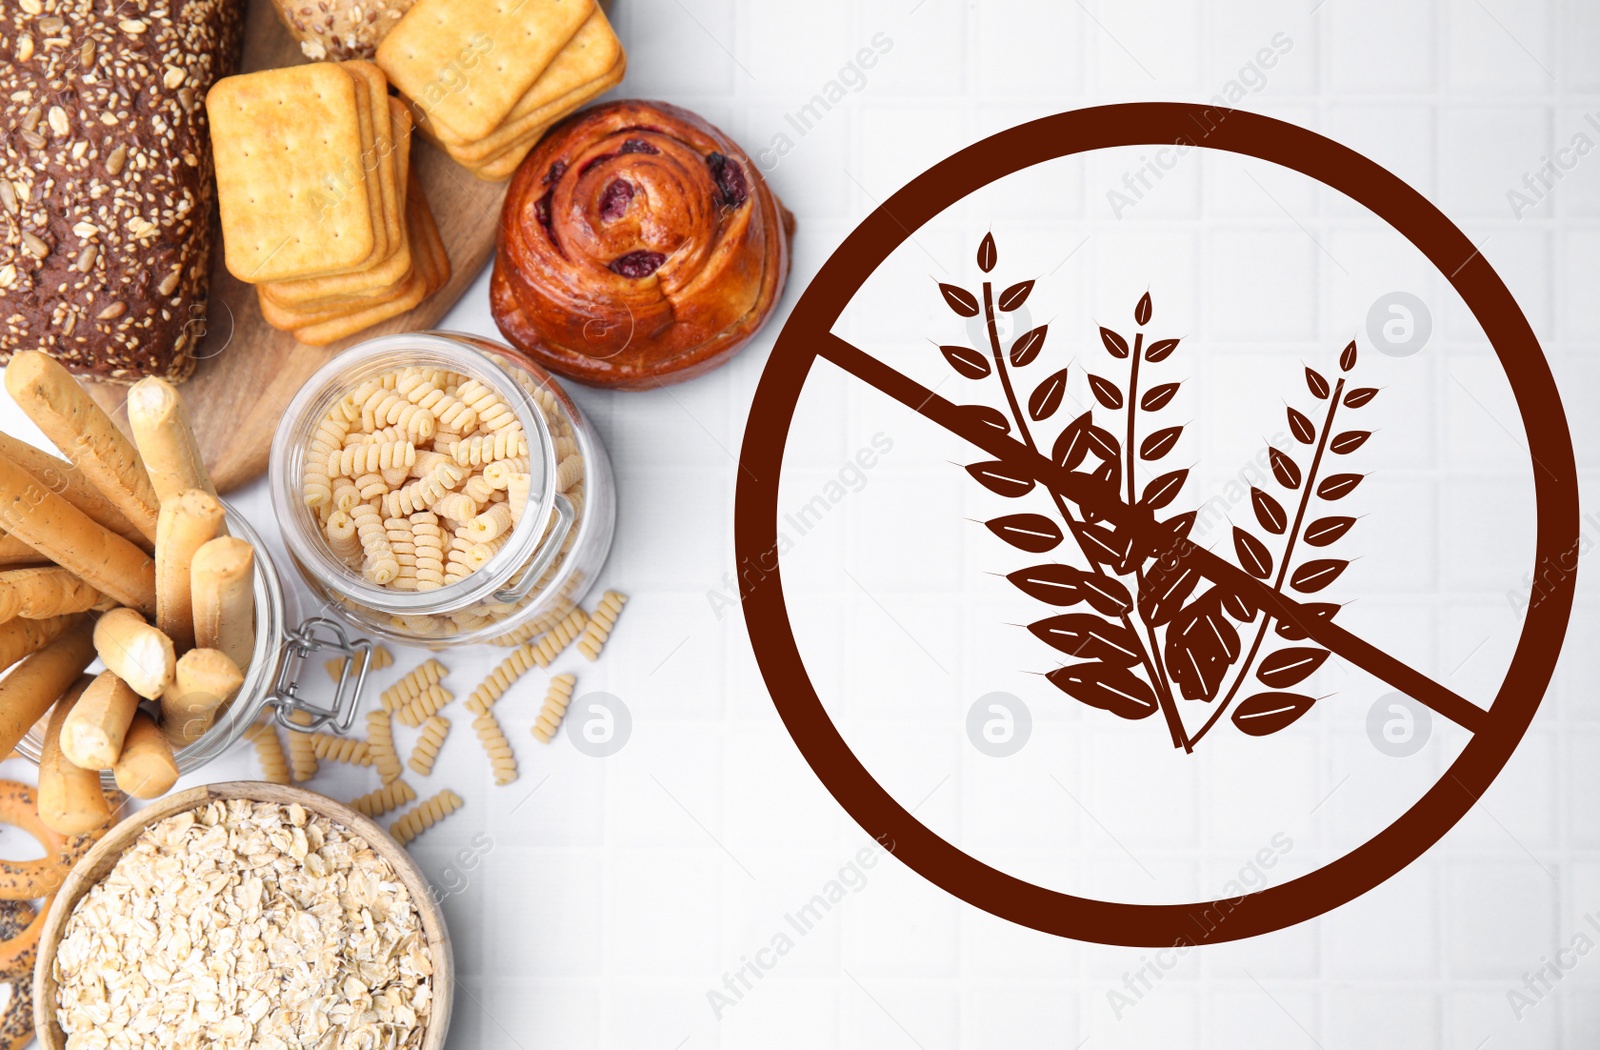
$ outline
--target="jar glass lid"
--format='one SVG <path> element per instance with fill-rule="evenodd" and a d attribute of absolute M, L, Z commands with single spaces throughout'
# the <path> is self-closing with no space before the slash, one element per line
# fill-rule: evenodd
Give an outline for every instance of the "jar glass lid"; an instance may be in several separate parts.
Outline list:
<path fill-rule="evenodd" d="M 542 412 L 514 374 L 522 365 L 502 352 L 482 350 L 446 336 L 429 333 L 403 333 L 366 341 L 334 357 L 300 388 L 279 424 L 270 461 L 271 497 L 289 552 L 334 594 L 363 607 L 396 616 L 441 614 L 490 600 L 534 554 L 555 507 L 554 443 Z M 492 389 L 516 414 L 528 443 L 530 498 L 527 510 L 503 547 L 481 568 L 459 581 L 428 591 L 404 591 L 375 584 L 341 560 L 328 545 L 315 510 L 303 498 L 303 479 L 311 441 L 318 426 L 346 396 L 367 381 L 409 367 L 436 368 L 464 375 Z"/>

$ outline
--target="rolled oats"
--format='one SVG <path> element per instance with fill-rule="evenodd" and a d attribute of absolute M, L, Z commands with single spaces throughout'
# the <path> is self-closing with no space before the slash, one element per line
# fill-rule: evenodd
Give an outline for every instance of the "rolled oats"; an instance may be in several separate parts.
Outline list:
<path fill-rule="evenodd" d="M 162 821 L 143 832 L 105 877 L 79 900 L 68 920 L 54 962 L 57 1016 L 71 1050 L 190 1046 L 240 1047 L 401 1048 L 420 1046 L 431 1008 L 432 962 L 420 916 L 391 865 L 348 829 L 299 805 L 218 800 Z"/>

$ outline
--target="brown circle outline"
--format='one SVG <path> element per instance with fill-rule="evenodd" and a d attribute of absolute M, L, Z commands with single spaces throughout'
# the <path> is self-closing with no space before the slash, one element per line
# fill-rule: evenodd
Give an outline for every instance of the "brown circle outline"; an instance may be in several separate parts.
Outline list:
<path fill-rule="evenodd" d="M 741 453 L 735 509 L 735 546 L 744 612 L 757 662 L 787 729 L 823 785 L 869 835 L 894 844 L 894 855 L 947 892 L 999 917 L 1055 935 L 1114 945 L 1163 948 L 1177 942 L 1216 943 L 1264 934 L 1316 917 L 1376 887 L 1420 857 L 1466 813 L 1503 768 L 1534 716 L 1553 673 L 1572 605 L 1575 578 L 1565 559 L 1577 551 L 1579 516 L 1574 453 L 1561 400 L 1536 336 L 1505 285 L 1466 235 L 1417 191 L 1366 157 L 1304 128 L 1251 113 L 1186 104 L 1157 102 L 1103 106 L 1057 114 L 1008 129 L 962 150 L 924 172 L 878 207 L 841 243 L 805 290 L 781 332 L 755 393 Z M 1049 890 L 994 869 L 941 839 L 877 784 L 834 727 L 807 674 L 788 621 L 777 557 L 778 485 L 785 442 L 801 389 L 824 336 L 861 285 L 889 254 L 940 211 L 1000 177 L 1048 160 L 1107 147 L 1168 145 L 1181 141 L 1253 157 L 1296 170 L 1360 202 L 1417 247 L 1459 292 L 1490 339 L 1512 386 L 1528 439 L 1537 498 L 1535 581 L 1550 566 L 1555 584 L 1531 601 L 1515 653 L 1483 726 L 1440 780 L 1388 828 L 1333 862 L 1286 883 L 1237 898 L 1188 904 L 1144 905 L 1098 901 Z"/>

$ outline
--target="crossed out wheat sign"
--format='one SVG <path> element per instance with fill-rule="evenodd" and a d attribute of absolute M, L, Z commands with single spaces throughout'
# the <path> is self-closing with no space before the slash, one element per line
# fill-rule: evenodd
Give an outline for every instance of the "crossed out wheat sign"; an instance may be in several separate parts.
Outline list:
<path fill-rule="evenodd" d="M 1054 560 L 1019 568 L 1006 577 L 1025 594 L 1061 611 L 1028 624 L 1029 631 L 1070 660 L 1044 677 L 1077 701 L 1132 721 L 1162 712 L 1174 746 L 1190 752 L 1226 714 L 1241 732 L 1260 737 L 1284 730 L 1323 698 L 1293 691 L 1327 660 L 1330 650 L 1311 641 L 1303 625 L 1305 616 L 1331 621 L 1340 605 L 1330 602 L 1302 602 L 1292 618 L 1264 611 L 1254 591 L 1207 579 L 1186 551 L 1196 511 L 1153 520 L 1157 539 L 1104 515 L 1104 500 L 1071 501 L 1059 484 L 1047 488 L 1055 513 L 1013 512 L 984 523 L 997 537 L 1030 556 L 1054 553 L 1071 538 L 1082 566 Z M 974 382 L 998 381 L 1008 410 L 978 404 L 960 408 L 970 419 L 1014 438 L 1122 505 L 1154 514 L 1175 502 L 1189 470 L 1159 471 L 1182 438 L 1184 426 L 1153 426 L 1149 421 L 1173 400 L 1182 382 L 1161 375 L 1181 340 L 1146 337 L 1154 311 L 1149 293 L 1132 310 L 1132 337 L 1102 326 L 1098 333 L 1116 377 L 1089 372 L 1086 377 L 1097 405 L 1056 429 L 1069 371 L 1065 366 L 1034 382 L 1028 371 L 1042 356 L 1048 325 L 1032 328 L 1004 348 L 997 329 L 997 315 L 1019 310 L 1034 289 L 1030 279 L 998 291 L 986 275 L 978 295 L 948 282 L 938 286 L 945 303 L 961 318 L 982 318 L 989 338 L 986 351 L 959 344 L 939 346 L 944 358 L 961 377 Z M 1358 351 L 1353 341 L 1338 355 L 1336 379 L 1306 367 L 1310 414 L 1288 405 L 1289 431 L 1300 448 L 1267 450 L 1278 493 L 1252 486 L 1251 503 L 1260 535 L 1235 524 L 1232 537 L 1239 568 L 1279 593 L 1320 593 L 1341 575 L 1349 560 L 1324 556 L 1356 523 L 1331 506 L 1358 488 L 1363 475 L 1343 469 L 1344 458 L 1364 446 L 1372 432 L 1348 427 L 1347 417 L 1375 399 L 1377 388 L 1352 386 Z M 1013 460 L 984 460 L 965 467 L 974 480 L 1001 498 L 1022 498 L 1036 489 L 1036 478 Z M 1200 727 L 1190 733 L 1179 711 L 1180 701 L 1212 705 Z M 992 233 L 980 243 L 976 262 L 987 276 L 998 262 Z M 1025 407 L 1018 393 L 1031 384 Z"/>

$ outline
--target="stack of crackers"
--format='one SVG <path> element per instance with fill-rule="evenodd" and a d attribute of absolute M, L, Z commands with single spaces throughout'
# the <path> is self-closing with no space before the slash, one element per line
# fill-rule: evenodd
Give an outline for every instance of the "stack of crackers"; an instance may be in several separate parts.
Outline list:
<path fill-rule="evenodd" d="M 627 64 L 624 52 L 604 13 L 590 0 L 525 0 L 519 3 L 488 3 L 483 0 L 419 0 L 379 45 L 376 61 L 409 102 L 423 134 L 478 177 L 495 182 L 509 178 L 549 126 L 621 81 Z"/>
<path fill-rule="evenodd" d="M 373 62 L 314 63 L 226 78 L 207 95 L 227 267 L 237 279 L 256 285 L 265 321 L 310 345 L 326 345 L 410 310 L 449 280 L 450 263 L 431 212 L 410 168 L 411 117 L 403 104 L 389 97 L 387 78 Z"/>

